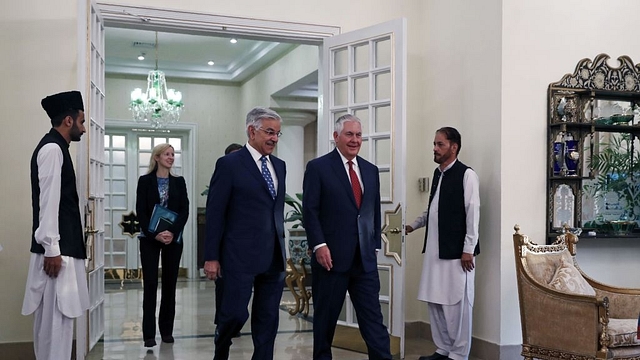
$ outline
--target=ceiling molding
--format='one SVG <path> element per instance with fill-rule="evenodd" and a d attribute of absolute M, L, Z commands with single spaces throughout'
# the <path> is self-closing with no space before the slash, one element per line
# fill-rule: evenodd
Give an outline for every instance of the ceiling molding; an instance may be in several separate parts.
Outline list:
<path fill-rule="evenodd" d="M 314 101 L 317 101 L 318 93 L 318 71 L 316 70 L 295 82 L 279 90 L 272 94 L 272 97 L 280 99 L 290 100 L 294 99 L 306 99 Z"/>
<path fill-rule="evenodd" d="M 285 43 L 278 43 L 262 41 L 255 41 L 242 39 L 238 44 L 230 44 L 226 39 L 210 36 L 158 33 L 166 39 L 160 42 L 160 49 L 158 69 L 164 72 L 168 78 L 181 78 L 231 82 L 240 84 L 254 76 L 287 54 L 298 46 L 308 46 Z M 144 53 L 146 58 L 142 62 L 136 58 L 142 53 L 139 48 L 134 45 L 147 39 L 152 32 L 142 30 L 114 28 L 109 27 L 106 32 L 106 47 L 105 70 L 108 75 L 130 75 L 147 76 L 150 71 L 156 68 L 154 64 L 155 52 L 154 47 Z M 215 60 L 214 66 L 207 65 L 208 60 Z"/>
<path fill-rule="evenodd" d="M 198 13 L 146 7 L 141 7 L 98 2 L 97 4 L 106 26 L 143 28 L 149 30 L 179 32 L 194 34 L 205 34 L 229 37 L 242 35 L 247 38 L 261 39 L 271 41 L 285 41 L 316 45 L 321 45 L 323 39 L 340 33 L 340 27 L 268 20 Z"/>

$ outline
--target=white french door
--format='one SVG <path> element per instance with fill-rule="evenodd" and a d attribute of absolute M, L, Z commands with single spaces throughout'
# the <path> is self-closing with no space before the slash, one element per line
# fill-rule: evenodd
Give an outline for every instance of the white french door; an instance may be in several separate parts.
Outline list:
<path fill-rule="evenodd" d="M 84 209 L 84 223 L 87 252 L 86 269 L 90 303 L 90 308 L 76 321 L 76 359 L 83 359 L 96 344 L 104 333 L 104 204 L 103 175 L 104 169 L 103 146 L 105 117 L 104 36 L 104 22 L 95 4 L 92 0 L 87 7 L 87 17 L 88 31 L 85 63 L 80 62 L 79 66 L 87 65 L 84 76 L 87 82 L 87 88 L 85 92 L 85 125 L 87 133 L 83 136 L 77 154 L 77 173 L 79 196 Z"/>
<path fill-rule="evenodd" d="M 167 131 L 147 129 L 143 132 L 108 125 L 104 139 L 105 173 L 104 181 L 105 195 L 105 270 L 112 274 L 117 274 L 121 280 L 139 277 L 139 267 L 140 269 L 138 232 L 133 231 L 132 224 L 135 212 L 137 180 L 139 176 L 147 173 L 153 147 L 159 144 L 168 143 L 172 145 L 175 151 L 175 160 L 171 171 L 175 175 L 182 176 L 184 168 L 185 151 L 184 147 L 188 142 L 188 133 L 179 131 Z M 194 239 L 188 224 L 184 233 L 186 239 Z"/>
<path fill-rule="evenodd" d="M 321 61 L 321 72 L 320 80 L 322 92 L 320 101 L 323 114 L 319 123 L 318 155 L 327 153 L 334 147 L 332 134 L 335 120 L 345 113 L 351 113 L 362 120 L 363 142 L 359 155 L 377 166 L 380 171 L 383 233 L 382 238 L 382 250 L 378 254 L 378 268 L 381 286 L 379 299 L 385 324 L 390 332 L 392 353 L 396 357 L 404 358 L 404 292 L 405 250 L 403 230 L 404 220 L 406 156 L 405 109 L 406 69 L 406 20 L 400 19 L 324 39 Z M 358 326 L 354 309 L 347 295 L 340 318 L 333 345 L 363 351 L 361 343 L 342 343 L 340 334 Z"/>

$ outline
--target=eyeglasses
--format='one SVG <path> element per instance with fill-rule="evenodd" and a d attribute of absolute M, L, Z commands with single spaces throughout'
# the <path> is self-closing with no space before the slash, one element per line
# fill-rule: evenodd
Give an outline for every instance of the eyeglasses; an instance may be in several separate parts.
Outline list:
<path fill-rule="evenodd" d="M 260 127 L 256 128 L 266 133 L 267 135 L 267 136 L 271 137 L 275 136 L 280 137 L 282 136 L 282 132 L 281 131 L 277 131 L 277 132 L 271 129 L 264 129 Z"/>

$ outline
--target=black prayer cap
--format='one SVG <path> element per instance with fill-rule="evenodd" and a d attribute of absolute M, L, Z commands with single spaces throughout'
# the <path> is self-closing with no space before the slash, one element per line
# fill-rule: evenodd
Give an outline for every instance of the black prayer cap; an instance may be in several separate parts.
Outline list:
<path fill-rule="evenodd" d="M 81 93 L 78 91 L 69 91 L 48 96 L 41 101 L 41 105 L 46 112 L 48 116 L 52 119 L 66 111 L 71 110 L 80 110 L 84 111 L 83 101 Z"/>

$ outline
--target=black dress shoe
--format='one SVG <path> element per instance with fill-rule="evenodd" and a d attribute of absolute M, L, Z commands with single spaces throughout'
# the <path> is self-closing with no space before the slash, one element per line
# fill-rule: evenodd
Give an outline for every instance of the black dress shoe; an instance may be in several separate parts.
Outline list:
<path fill-rule="evenodd" d="M 174 343 L 175 341 L 173 336 L 171 335 L 165 335 L 167 336 L 162 336 L 162 342 L 167 343 Z"/>
<path fill-rule="evenodd" d="M 422 356 L 417 360 L 443 360 L 450 359 L 446 356 L 435 352 L 435 353 L 429 356 Z"/>
<path fill-rule="evenodd" d="M 144 340 L 144 347 L 146 347 L 148 348 L 156 346 L 156 342 L 155 339 L 148 339 Z"/>

